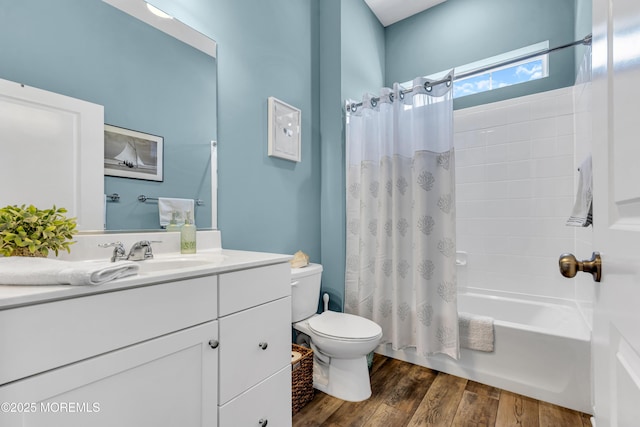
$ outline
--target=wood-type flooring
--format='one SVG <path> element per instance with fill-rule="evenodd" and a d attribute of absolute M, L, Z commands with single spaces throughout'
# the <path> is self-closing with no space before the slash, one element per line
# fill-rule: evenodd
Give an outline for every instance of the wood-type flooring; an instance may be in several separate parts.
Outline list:
<path fill-rule="evenodd" d="M 346 402 L 316 390 L 315 398 L 293 417 L 293 427 L 351 427 L 361 426 L 384 427 L 427 426 L 546 427 L 591 427 L 589 415 L 440 372 L 376 354 L 374 360 L 371 379 L 372 397 L 364 402 Z"/>

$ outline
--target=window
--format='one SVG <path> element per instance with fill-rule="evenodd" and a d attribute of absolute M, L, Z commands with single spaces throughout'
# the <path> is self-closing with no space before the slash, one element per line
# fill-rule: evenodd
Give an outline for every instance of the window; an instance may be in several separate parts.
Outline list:
<path fill-rule="evenodd" d="M 494 68 L 482 73 L 455 80 L 453 98 L 461 97 L 543 78 L 549 76 L 548 54 L 545 54 L 504 66 Z M 465 73 L 514 59 L 549 48 L 549 42 L 546 41 L 508 52 L 479 61 L 456 67 L 455 72 L 457 76 Z M 407 82 L 401 86 L 411 87 L 412 82 Z M 444 72 L 433 75 L 441 76 Z"/>

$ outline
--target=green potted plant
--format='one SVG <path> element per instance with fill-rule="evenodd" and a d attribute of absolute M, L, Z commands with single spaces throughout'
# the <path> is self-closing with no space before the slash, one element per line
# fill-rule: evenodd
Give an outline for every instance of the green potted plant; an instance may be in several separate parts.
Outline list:
<path fill-rule="evenodd" d="M 68 210 L 54 207 L 50 209 L 39 209 L 31 205 L 14 206 L 10 205 L 0 209 L 0 254 L 7 256 L 22 256 L 45 257 L 53 250 L 57 256 L 60 249 L 70 252 L 69 246 L 75 242 L 70 240 L 76 231 L 76 218 L 68 218 L 64 215 Z"/>

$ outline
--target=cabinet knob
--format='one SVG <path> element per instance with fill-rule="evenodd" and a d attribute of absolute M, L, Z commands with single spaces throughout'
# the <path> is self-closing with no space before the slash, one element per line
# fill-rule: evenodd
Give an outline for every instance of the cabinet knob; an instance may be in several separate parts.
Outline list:
<path fill-rule="evenodd" d="M 266 342 L 261 342 L 260 341 L 259 346 L 262 350 L 266 350 L 268 346 L 268 343 Z"/>
<path fill-rule="evenodd" d="M 214 339 L 213 339 L 209 341 L 209 345 L 212 349 L 216 349 L 219 345 L 219 341 Z"/>
<path fill-rule="evenodd" d="M 260 419 L 258 422 L 261 427 L 266 427 L 268 423 L 268 420 L 266 419 Z"/>

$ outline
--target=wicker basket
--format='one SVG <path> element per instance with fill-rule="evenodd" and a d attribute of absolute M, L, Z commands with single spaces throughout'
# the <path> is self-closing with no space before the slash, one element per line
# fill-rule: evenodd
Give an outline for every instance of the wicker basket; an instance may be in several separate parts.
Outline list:
<path fill-rule="evenodd" d="M 300 410 L 313 399 L 314 395 L 313 382 L 313 350 L 292 343 L 292 350 L 302 354 L 301 358 L 294 362 L 292 360 L 292 415 L 296 414 Z"/>

